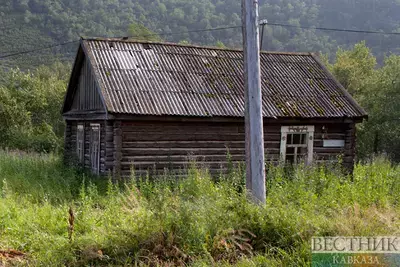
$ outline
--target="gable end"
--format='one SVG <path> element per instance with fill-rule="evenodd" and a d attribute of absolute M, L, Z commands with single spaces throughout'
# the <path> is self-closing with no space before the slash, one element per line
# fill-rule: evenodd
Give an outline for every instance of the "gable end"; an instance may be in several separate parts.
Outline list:
<path fill-rule="evenodd" d="M 74 66 L 67 92 L 62 112 L 65 116 L 65 114 L 88 112 L 105 113 L 107 112 L 103 103 L 93 70 L 89 61 L 82 49 L 80 46 L 78 53 Z"/>

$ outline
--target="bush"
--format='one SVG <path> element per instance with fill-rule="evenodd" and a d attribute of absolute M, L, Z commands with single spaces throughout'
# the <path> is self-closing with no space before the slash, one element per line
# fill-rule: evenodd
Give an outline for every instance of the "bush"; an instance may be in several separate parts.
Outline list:
<path fill-rule="evenodd" d="M 61 109 L 67 84 L 67 79 L 68 67 L 58 63 L 51 67 L 42 67 L 33 72 L 24 73 L 19 70 L 11 70 L 7 73 L 3 83 L 0 84 L 0 147 L 5 147 L 40 152 L 54 152 L 60 149 L 60 144 L 63 137 L 64 127 L 64 123 L 61 114 Z"/>
<path fill-rule="evenodd" d="M 37 126 L 30 129 L 18 128 L 13 128 L 9 130 L 10 136 L 6 142 L 6 146 L 10 148 L 41 153 L 59 152 L 62 148 L 63 142 L 63 138 L 58 137 L 54 132 L 51 126 L 46 123 L 41 123 L 43 124 Z"/>

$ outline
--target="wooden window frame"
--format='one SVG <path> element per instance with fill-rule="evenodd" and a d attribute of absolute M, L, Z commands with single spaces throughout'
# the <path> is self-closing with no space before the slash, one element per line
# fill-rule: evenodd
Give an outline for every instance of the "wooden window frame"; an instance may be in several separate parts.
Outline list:
<path fill-rule="evenodd" d="M 100 173 L 100 168 L 101 148 L 101 125 L 96 123 L 97 124 L 92 123 L 94 124 L 90 124 L 90 163 L 91 169 L 94 174 L 99 175 Z M 97 131 L 98 133 L 98 139 L 97 152 L 96 165 L 94 165 L 93 156 L 94 151 L 93 150 L 93 134 Z M 98 129 L 96 130 L 93 129 Z"/>
<path fill-rule="evenodd" d="M 79 163 L 84 163 L 85 147 L 85 129 L 84 124 L 79 124 L 77 125 L 76 144 L 76 152 Z"/>
<path fill-rule="evenodd" d="M 281 160 L 286 161 L 286 160 L 287 138 L 288 134 L 299 133 L 307 134 L 307 155 L 306 164 L 310 164 L 313 162 L 314 146 L 314 140 L 315 126 L 311 126 L 309 125 L 307 126 L 282 126 L 281 129 L 281 145 L 280 150 Z"/>

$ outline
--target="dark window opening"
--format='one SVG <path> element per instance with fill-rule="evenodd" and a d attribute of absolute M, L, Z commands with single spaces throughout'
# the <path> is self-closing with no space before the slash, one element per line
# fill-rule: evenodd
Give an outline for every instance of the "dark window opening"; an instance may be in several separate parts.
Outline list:
<path fill-rule="evenodd" d="M 308 144 L 307 140 L 308 134 L 306 133 L 288 133 L 287 135 L 286 150 L 285 162 L 292 164 L 297 164 L 306 162 L 308 154 Z"/>

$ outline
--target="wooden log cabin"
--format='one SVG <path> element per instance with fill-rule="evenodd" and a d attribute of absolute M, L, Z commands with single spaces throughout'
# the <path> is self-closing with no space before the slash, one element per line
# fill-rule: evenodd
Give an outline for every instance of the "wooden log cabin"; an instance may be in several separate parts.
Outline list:
<path fill-rule="evenodd" d="M 227 152 L 234 163 L 245 162 L 245 148 L 244 114 L 245 110 L 243 60 L 243 52 L 238 50 L 161 43 L 141 42 L 125 40 L 92 38 L 81 40 L 70 79 L 62 112 L 66 122 L 65 141 L 65 154 L 68 161 L 77 161 L 97 174 L 106 175 L 110 173 L 115 177 L 128 177 L 132 170 L 139 174 L 149 171 L 180 170 L 186 168 L 194 160 L 203 164 L 214 174 L 227 169 Z M 299 163 L 304 161 L 308 164 L 335 161 L 340 157 L 344 166 L 351 172 L 355 161 L 356 125 L 367 117 L 366 113 L 323 65 L 316 54 L 304 53 L 261 52 L 261 61 L 265 150 L 267 162 Z"/>

